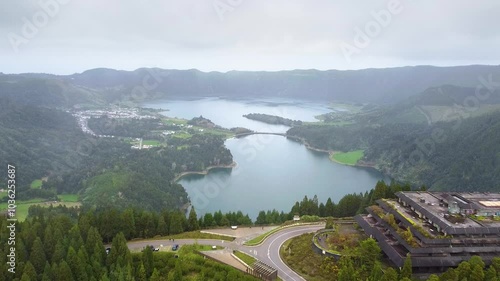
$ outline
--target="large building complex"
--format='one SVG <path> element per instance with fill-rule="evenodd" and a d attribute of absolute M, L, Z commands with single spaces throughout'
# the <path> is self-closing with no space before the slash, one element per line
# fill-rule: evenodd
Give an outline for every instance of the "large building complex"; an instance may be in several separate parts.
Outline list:
<path fill-rule="evenodd" d="M 368 215 L 358 215 L 355 219 L 365 232 L 377 240 L 382 250 L 396 266 L 401 267 L 407 255 L 410 254 L 414 268 L 424 269 L 455 267 L 462 261 L 468 260 L 472 255 L 479 255 L 488 265 L 493 257 L 500 256 L 500 194 L 496 193 L 417 192 L 396 192 L 396 199 L 381 199 L 376 201 L 378 205 L 367 208 Z"/>

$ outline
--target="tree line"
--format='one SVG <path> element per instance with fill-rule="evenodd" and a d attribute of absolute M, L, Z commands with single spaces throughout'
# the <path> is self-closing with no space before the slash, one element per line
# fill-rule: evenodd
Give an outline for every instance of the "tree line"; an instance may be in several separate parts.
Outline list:
<path fill-rule="evenodd" d="M 185 280 L 185 276 L 191 276 L 195 280 L 258 280 L 231 267 L 208 260 L 195 253 L 196 246 L 185 246 L 179 252 L 179 258 L 174 253 L 162 252 L 153 254 L 151 248 L 147 247 L 140 253 L 131 253 L 127 246 L 126 229 L 103 239 L 102 233 L 110 234 L 103 229 L 104 223 L 99 220 L 106 220 L 105 214 L 94 216 L 82 212 L 78 214 L 78 209 L 72 208 L 56 207 L 58 208 L 32 208 L 30 219 L 16 224 L 16 233 L 15 246 L 16 261 L 14 273 L 8 271 L 9 266 L 7 255 L 10 251 L 8 243 L 9 233 L 7 226 L 10 222 L 4 217 L 0 218 L 0 255 L 0 280 L 43 281 L 91 281 L 95 280 L 110 281 L 132 280 L 143 281 L 178 281 Z M 147 230 L 148 225 L 139 225 L 133 230 L 142 233 Z M 111 242 L 109 254 L 105 249 L 105 242 Z M 118 213 L 116 209 L 109 212 Z"/>
<path fill-rule="evenodd" d="M 447 122 L 439 122 L 429 125 L 425 123 L 399 123 L 386 120 L 375 125 L 373 119 L 344 126 L 317 126 L 309 125 L 292 127 L 286 134 L 302 138 L 313 147 L 329 150 L 348 151 L 363 149 L 365 155 L 362 161 L 375 166 L 379 170 L 402 182 L 410 182 L 416 186 L 425 185 L 436 190 L 491 191 L 498 190 L 500 173 L 500 159 L 498 138 L 500 138 L 500 112 L 494 112 L 477 117 L 463 118 Z"/>

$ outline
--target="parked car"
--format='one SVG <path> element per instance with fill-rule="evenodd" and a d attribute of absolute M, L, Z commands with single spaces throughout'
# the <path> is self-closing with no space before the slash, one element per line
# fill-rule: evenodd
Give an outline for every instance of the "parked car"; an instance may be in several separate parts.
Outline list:
<path fill-rule="evenodd" d="M 180 245 L 176 244 L 172 246 L 172 250 L 174 251 L 178 250 L 179 246 Z"/>
<path fill-rule="evenodd" d="M 106 254 L 109 254 L 111 250 L 110 246 L 109 248 L 108 246 L 106 249 Z"/>
<path fill-rule="evenodd" d="M 144 248 L 148 247 L 153 251 L 159 251 L 159 248 L 155 248 L 153 245 L 149 245 Z"/>

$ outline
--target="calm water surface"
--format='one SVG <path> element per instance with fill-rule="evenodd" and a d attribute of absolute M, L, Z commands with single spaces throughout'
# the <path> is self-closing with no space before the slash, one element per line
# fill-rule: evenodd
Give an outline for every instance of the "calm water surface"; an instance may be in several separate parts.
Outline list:
<path fill-rule="evenodd" d="M 329 197 L 336 202 L 346 194 L 356 192 L 364 192 L 374 187 L 376 182 L 381 179 L 389 180 L 381 174 L 371 169 L 346 166 L 331 162 L 327 154 L 309 150 L 303 145 L 279 136 L 265 135 L 254 135 L 239 139 L 230 139 L 225 142 L 239 166 L 233 169 L 214 169 L 207 176 L 189 175 L 179 181 L 186 189 L 198 214 L 220 210 L 224 212 L 241 210 L 254 220 L 260 210 L 276 209 L 288 212 L 296 201 L 301 201 L 306 194 L 310 198 L 317 195 L 321 203 Z M 241 126 L 257 131 L 272 132 L 285 132 L 289 127 L 270 125 L 242 118 L 242 114 L 255 113 L 266 113 L 304 121 L 314 121 L 314 116 L 331 111 L 326 105 L 289 100 L 239 101 L 210 98 L 191 101 L 160 101 L 144 104 L 145 107 L 168 109 L 164 114 L 171 117 L 190 118 L 201 115 L 226 128 Z"/>

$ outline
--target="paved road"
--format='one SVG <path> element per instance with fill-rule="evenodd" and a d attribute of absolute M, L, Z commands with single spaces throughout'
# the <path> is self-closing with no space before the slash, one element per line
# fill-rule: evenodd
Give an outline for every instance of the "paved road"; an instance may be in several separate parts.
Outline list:
<path fill-rule="evenodd" d="M 177 239 L 173 241 L 167 239 L 159 240 L 148 240 L 132 241 L 127 243 L 130 250 L 139 250 L 148 245 L 152 245 L 159 248 L 161 244 L 164 247 L 170 247 L 175 244 L 183 245 L 196 243 L 204 245 L 213 245 L 225 247 L 234 250 L 238 250 L 247 253 L 265 263 L 277 269 L 279 277 L 286 281 L 299 281 L 306 280 L 290 269 L 281 259 L 279 254 L 279 250 L 282 244 L 287 240 L 305 233 L 311 233 L 324 228 L 324 224 L 318 225 L 310 225 L 289 227 L 279 231 L 268 237 L 261 245 L 252 247 L 242 245 L 242 239 L 237 239 L 231 242 L 222 240 L 204 239 Z"/>
<path fill-rule="evenodd" d="M 288 281 L 293 281 L 306 280 L 293 271 L 284 263 L 280 257 L 279 250 L 284 242 L 287 240 L 305 233 L 315 232 L 320 229 L 324 229 L 324 224 L 320 225 L 313 225 L 292 227 L 284 229 L 267 238 L 261 246 L 253 247 L 244 247 L 247 248 L 254 248 L 257 252 L 257 258 L 267 264 L 277 269 L 278 269 L 278 274 L 281 279 Z"/>

